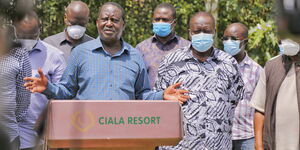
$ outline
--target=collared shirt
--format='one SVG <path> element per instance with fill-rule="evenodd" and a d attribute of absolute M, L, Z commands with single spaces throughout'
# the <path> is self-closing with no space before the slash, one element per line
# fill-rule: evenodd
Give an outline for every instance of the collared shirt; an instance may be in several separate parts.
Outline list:
<path fill-rule="evenodd" d="M 35 47 L 29 51 L 29 59 L 31 63 L 32 67 L 32 76 L 39 77 L 37 70 L 41 68 L 43 72 L 50 82 L 55 83 L 59 81 L 61 77 L 66 66 L 66 62 L 65 62 L 63 53 L 55 47 L 48 44 L 39 40 Z M 31 102 L 29 106 L 27 115 L 25 119 L 19 123 L 20 137 L 20 147 L 21 149 L 34 147 L 36 145 L 37 137 L 38 137 L 34 129 L 36 121 L 44 109 L 47 107 L 48 101 L 47 97 L 45 95 L 38 93 L 31 93 Z"/>
<path fill-rule="evenodd" d="M 235 116 L 233 121 L 232 136 L 233 140 L 249 139 L 250 138 L 254 137 L 253 123 L 254 109 L 250 107 L 250 101 L 255 88 L 259 79 L 260 72 L 263 68 L 253 60 L 247 55 L 246 55 L 244 59 L 238 64 L 244 83 L 245 87 L 245 90 L 243 98 L 238 104 L 235 110 Z"/>
<path fill-rule="evenodd" d="M 146 99 L 163 99 L 162 92 L 155 92 L 150 90 L 149 82 L 147 72 L 142 58 L 137 50 L 127 43 L 122 41 L 122 49 L 112 56 L 104 49 L 99 37 L 96 39 L 85 43 L 78 46 L 73 50 L 67 67 L 60 82 L 56 84 L 48 83 L 47 89 L 43 92 L 48 96 L 55 99 L 71 99 L 73 98 L 83 100 L 123 100 Z"/>
<path fill-rule="evenodd" d="M 136 50 L 137 48 L 141 53 L 145 62 L 147 69 L 148 75 L 149 73 L 150 86 L 153 87 L 157 76 L 157 72 L 159 65 L 161 62 L 164 56 L 171 52 L 172 52 L 182 47 L 188 46 L 191 42 L 179 36 L 175 35 L 169 41 L 164 44 L 159 41 L 156 37 L 157 36 L 153 36 L 143 41 L 136 46 Z"/>
<path fill-rule="evenodd" d="M 163 60 L 158 70 L 158 79 L 155 86 L 155 89 L 162 90 L 175 83 L 182 82 L 180 89 L 185 89 L 189 91 L 190 99 L 182 105 L 184 127 L 185 135 L 177 146 L 171 146 L 161 147 L 161 149 L 184 149 L 207 150 L 227 150 L 231 149 L 232 138 L 231 134 L 232 122 L 234 115 L 234 110 L 238 102 L 243 98 L 244 86 L 241 75 L 238 69 L 238 65 L 235 59 L 228 54 L 218 49 L 214 48 L 210 57 L 208 57 L 206 61 L 201 62 L 193 56 L 190 46 L 187 46 L 167 55 Z"/>
<path fill-rule="evenodd" d="M 297 87 L 296 83 L 297 81 L 295 64 L 293 64 L 291 68 L 288 72 L 279 89 L 277 95 L 276 103 L 276 107 L 274 110 L 276 115 L 275 118 L 275 137 L 276 149 L 281 150 L 299 150 L 300 146 L 299 139 L 299 112 L 297 94 Z M 259 111 L 263 113 L 265 112 L 265 106 L 267 93 L 266 84 L 267 77 L 264 70 L 260 72 L 260 77 L 254 92 L 250 103 L 252 107 Z M 281 57 L 281 55 L 274 57 Z"/>
<path fill-rule="evenodd" d="M 0 101 L 0 122 L 9 136 L 11 142 L 19 135 L 18 126 L 18 122 L 25 118 L 30 101 L 30 92 L 23 86 L 25 82 L 24 82 L 23 78 L 26 77 L 31 76 L 31 67 L 28 56 L 28 52 L 21 48 L 14 49 L 8 54 L 0 57 Z"/>
<path fill-rule="evenodd" d="M 79 43 L 76 43 L 76 45 L 72 45 L 72 43 L 67 40 L 65 31 L 59 33 L 48 37 L 43 40 L 45 42 L 57 48 L 63 52 L 64 54 L 65 59 L 68 63 L 68 60 L 70 56 L 72 49 L 78 45 L 94 39 L 95 38 L 93 38 L 86 34 L 83 36 Z"/>

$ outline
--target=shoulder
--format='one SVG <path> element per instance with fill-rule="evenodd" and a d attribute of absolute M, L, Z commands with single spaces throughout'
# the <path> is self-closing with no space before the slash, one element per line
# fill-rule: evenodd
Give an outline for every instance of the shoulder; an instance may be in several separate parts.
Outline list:
<path fill-rule="evenodd" d="M 46 47 L 47 55 L 53 59 L 64 59 L 64 53 L 62 51 L 55 47 L 50 44 L 47 43 L 43 41 L 40 42 Z"/>
<path fill-rule="evenodd" d="M 190 54 L 190 45 L 188 46 L 182 47 L 164 56 L 163 61 L 162 59 L 162 63 L 165 63 L 167 65 L 177 62 L 190 58 L 189 56 Z"/>
<path fill-rule="evenodd" d="M 232 63 L 232 64 L 237 66 L 238 64 L 236 60 L 229 54 L 225 52 L 224 51 L 217 48 L 214 48 L 214 56 L 220 61 L 226 63 Z"/>
<path fill-rule="evenodd" d="M 260 65 L 250 57 L 248 56 L 247 56 L 250 62 L 250 65 L 254 68 L 261 70 L 264 69 L 260 66 L 262 65 Z"/>
<path fill-rule="evenodd" d="M 84 42 L 86 42 L 92 40 L 94 40 L 94 38 L 86 34 L 84 36 L 84 40 L 83 38 Z"/>
<path fill-rule="evenodd" d="M 150 37 L 144 40 L 136 45 L 136 48 L 140 50 L 142 48 L 152 42 L 153 38 L 153 36 Z"/>
<path fill-rule="evenodd" d="M 185 39 L 182 37 L 177 35 L 178 41 L 184 45 L 189 45 L 191 42 L 190 41 Z"/>
<path fill-rule="evenodd" d="M 57 42 L 57 38 L 61 36 L 61 34 L 65 33 L 64 32 L 60 32 L 60 33 L 55 34 L 47 37 L 43 39 L 43 41 L 48 43 L 51 42 Z"/>

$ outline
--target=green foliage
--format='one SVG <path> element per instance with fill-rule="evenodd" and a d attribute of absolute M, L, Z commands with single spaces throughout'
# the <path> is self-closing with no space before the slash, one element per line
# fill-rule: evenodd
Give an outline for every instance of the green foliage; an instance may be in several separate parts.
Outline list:
<path fill-rule="evenodd" d="M 199 11 L 205 11 L 205 9 L 212 9 L 216 6 L 219 6 L 215 9 L 206 11 L 212 12 L 216 18 L 217 26 L 217 40 L 214 44 L 219 48 L 223 49 L 222 41 L 220 40 L 227 25 L 236 22 L 244 23 L 250 29 L 248 49 L 249 55 L 258 62 L 263 65 L 269 58 L 277 54 L 277 37 L 275 32 L 274 15 L 274 11 L 273 7 L 274 3 L 272 0 L 110 0 L 120 4 L 126 10 L 126 28 L 123 36 L 126 41 L 134 46 L 145 39 L 153 35 L 151 27 L 153 9 L 159 4 L 163 2 L 168 2 L 174 5 L 177 11 L 176 28 L 177 34 L 187 39 L 188 37 L 188 21 L 192 14 Z M 70 0 L 45 0 L 43 1 L 36 1 L 37 6 L 36 9 L 42 22 L 42 37 L 46 37 L 53 34 L 60 32 L 65 28 L 64 23 L 64 11 Z M 109 0 L 87 0 L 83 0 L 89 7 L 91 12 L 90 19 L 87 29 L 87 34 L 97 38 L 98 35 L 96 25 L 96 21 L 98 14 L 98 10 L 100 6 Z M 257 29 L 257 24 L 261 25 L 263 29 Z M 208 7 L 210 4 L 212 8 Z"/>

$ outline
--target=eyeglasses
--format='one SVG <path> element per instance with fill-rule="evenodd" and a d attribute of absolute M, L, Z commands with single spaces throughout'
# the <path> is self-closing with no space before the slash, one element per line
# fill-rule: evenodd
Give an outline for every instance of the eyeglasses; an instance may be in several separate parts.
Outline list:
<path fill-rule="evenodd" d="M 240 40 L 236 37 L 232 36 L 225 36 L 221 38 L 224 42 L 225 41 L 230 39 L 231 40 L 235 40 L 233 41 Z"/>

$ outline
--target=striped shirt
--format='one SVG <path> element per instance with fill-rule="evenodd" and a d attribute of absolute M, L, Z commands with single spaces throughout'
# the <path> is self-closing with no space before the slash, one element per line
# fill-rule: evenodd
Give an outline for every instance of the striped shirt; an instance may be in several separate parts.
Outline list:
<path fill-rule="evenodd" d="M 255 109 L 250 106 L 250 101 L 255 88 L 259 79 L 260 72 L 262 69 L 262 67 L 254 61 L 247 55 L 246 55 L 244 59 L 239 64 L 239 68 L 242 75 L 243 80 L 245 84 L 245 90 L 243 98 L 238 104 L 235 110 L 235 116 L 233 122 L 232 135 L 232 139 L 235 140 L 248 139 L 254 137 L 253 122 L 254 110 Z"/>
<path fill-rule="evenodd" d="M 43 72 L 50 82 L 55 83 L 59 81 L 61 77 L 66 66 L 63 53 L 55 47 L 48 44 L 39 40 L 36 45 L 33 49 L 29 51 L 29 59 L 31 63 L 32 67 L 32 76 L 37 77 L 39 76 L 37 71 L 40 67 Z M 34 128 L 36 121 L 42 112 L 47 107 L 48 101 L 45 95 L 38 93 L 31 93 L 31 102 L 29 106 L 27 115 L 25 119 L 20 122 L 19 121 L 20 139 L 20 149 L 35 147 L 37 135 Z"/>
<path fill-rule="evenodd" d="M 184 127 L 185 135 L 177 146 L 172 146 L 160 147 L 160 149 L 164 149 L 215 150 L 229 150 L 232 146 L 231 142 L 232 138 L 231 134 L 232 122 L 234 115 L 234 110 L 237 104 L 243 97 L 244 86 L 241 75 L 238 70 L 238 65 L 235 59 L 228 54 L 218 49 L 214 48 L 210 57 L 208 57 L 206 61 L 201 62 L 193 56 L 190 46 L 187 46 L 165 56 L 158 70 L 158 79 L 155 86 L 155 89 L 162 90 L 175 83 L 182 82 L 180 89 L 188 89 L 190 98 L 187 102 L 182 105 Z"/>
<path fill-rule="evenodd" d="M 28 56 L 28 52 L 26 50 L 19 48 L 15 48 L 8 54 L 0 57 L 0 80 L 1 78 L 0 87 L 0 121 L 1 125 L 5 128 L 10 138 L 10 141 L 13 141 L 19 135 L 18 126 L 18 122 L 24 119 L 27 113 L 27 110 L 30 103 L 30 92 L 23 86 L 25 82 L 24 82 L 23 78 L 26 77 L 31 76 L 31 67 Z"/>

